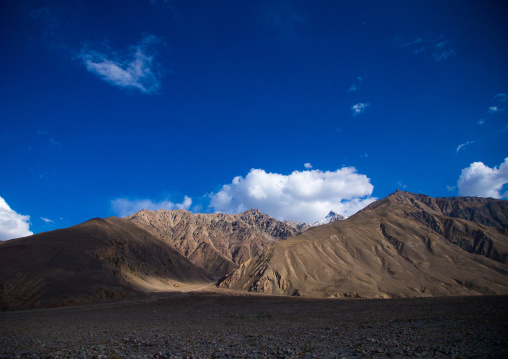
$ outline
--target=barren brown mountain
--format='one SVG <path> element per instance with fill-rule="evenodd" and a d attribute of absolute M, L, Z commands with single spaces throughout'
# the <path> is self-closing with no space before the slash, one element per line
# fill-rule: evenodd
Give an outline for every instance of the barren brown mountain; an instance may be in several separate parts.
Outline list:
<path fill-rule="evenodd" d="M 298 230 L 265 214 L 253 209 L 234 215 L 220 213 L 210 214 L 194 214 L 184 210 L 161 210 L 155 211 L 143 210 L 130 216 L 125 219 L 148 231 L 158 238 L 172 246 L 196 265 L 204 269 L 217 279 L 228 273 L 242 263 L 257 255 L 276 241 L 298 234 Z"/>
<path fill-rule="evenodd" d="M 203 283 L 211 281 L 207 274 L 169 246 L 133 224 L 120 218 L 113 217 L 105 219 L 93 219 L 76 226 L 3 242 L 0 242 L 0 309 L 21 309 L 82 304 L 122 299 L 136 295 L 140 291 L 167 290 L 182 283 Z"/>
<path fill-rule="evenodd" d="M 384 199 L 376 202 L 348 219 L 313 228 L 298 236 L 276 243 L 258 256 L 245 263 L 221 281 L 220 286 L 234 289 L 277 294 L 329 297 L 356 297 L 373 298 L 492 294 L 508 294 L 508 231 L 506 227 L 507 201 L 478 198 L 434 198 L 405 192 L 397 192 Z"/>

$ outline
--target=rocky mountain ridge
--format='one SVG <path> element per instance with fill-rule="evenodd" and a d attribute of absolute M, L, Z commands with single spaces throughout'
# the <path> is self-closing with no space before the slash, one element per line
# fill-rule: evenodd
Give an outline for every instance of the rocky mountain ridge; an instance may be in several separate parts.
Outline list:
<path fill-rule="evenodd" d="M 492 294 L 508 294 L 508 230 L 502 226 L 507 213 L 506 201 L 478 198 L 435 198 L 404 192 L 396 192 L 386 198 L 373 203 L 348 219 L 312 228 L 298 236 L 276 243 L 255 258 L 243 264 L 219 283 L 222 287 L 263 293 L 327 297 L 354 297 L 373 298 Z M 488 226 L 481 223 L 493 224 Z"/>
<path fill-rule="evenodd" d="M 275 241 L 299 234 L 298 230 L 254 209 L 235 215 L 221 213 L 207 214 L 196 214 L 183 210 L 161 210 L 154 211 L 143 210 L 125 218 L 129 222 L 133 223 L 149 232 L 157 238 L 170 245 L 196 265 L 204 269 L 212 276 L 219 278 L 228 273 L 242 263 L 257 255 Z"/>
<path fill-rule="evenodd" d="M 333 222 L 338 220 L 342 220 L 346 218 L 346 217 L 333 211 L 330 211 L 326 216 L 319 220 L 313 223 L 297 222 L 290 220 L 284 220 L 284 224 L 285 223 L 301 232 L 303 232 L 313 227 Z"/>

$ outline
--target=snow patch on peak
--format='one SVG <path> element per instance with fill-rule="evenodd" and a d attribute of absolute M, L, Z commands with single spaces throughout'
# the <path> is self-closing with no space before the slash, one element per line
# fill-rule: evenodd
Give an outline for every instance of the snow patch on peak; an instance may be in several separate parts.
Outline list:
<path fill-rule="evenodd" d="M 311 224 L 312 227 L 329 223 L 339 220 L 341 220 L 345 219 L 345 217 L 333 211 L 330 211 L 325 217 Z"/>

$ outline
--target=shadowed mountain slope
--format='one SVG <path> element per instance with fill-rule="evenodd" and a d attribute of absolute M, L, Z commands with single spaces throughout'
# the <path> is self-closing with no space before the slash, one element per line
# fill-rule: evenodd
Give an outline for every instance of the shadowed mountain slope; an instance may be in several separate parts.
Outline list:
<path fill-rule="evenodd" d="M 292 236 L 297 235 L 299 231 L 284 223 L 276 220 L 258 210 L 249 210 L 240 214 L 232 215 L 220 213 L 208 214 L 194 214 L 185 210 L 161 210 L 154 211 L 143 210 L 125 218 L 127 220 L 148 231 L 156 237 L 172 246 L 196 265 L 204 269 L 216 278 L 220 278 L 234 269 L 240 264 L 259 254 L 274 242 Z"/>
<path fill-rule="evenodd" d="M 455 215 L 494 225 L 501 223 L 506 216 L 506 201 L 465 198 L 437 199 L 405 192 L 396 192 L 388 197 L 374 203 L 348 219 L 313 228 L 296 237 L 276 243 L 255 258 L 244 264 L 221 281 L 220 286 L 236 289 L 277 294 L 329 297 L 358 297 L 373 298 L 492 294 L 508 294 L 508 230 L 504 228 L 489 227 L 476 222 L 449 216 Z"/>
<path fill-rule="evenodd" d="M 21 309 L 70 305 L 107 301 L 130 297 L 142 291 L 165 290 L 181 283 L 203 283 L 211 281 L 207 274 L 169 246 L 133 224 L 120 218 L 113 217 L 105 219 L 93 219 L 76 226 L 12 240 L 0 243 L 0 309 Z"/>

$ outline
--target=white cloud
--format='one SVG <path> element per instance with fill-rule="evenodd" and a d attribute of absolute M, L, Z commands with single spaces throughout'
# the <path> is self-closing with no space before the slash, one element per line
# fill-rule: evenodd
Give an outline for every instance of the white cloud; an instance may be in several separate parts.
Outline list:
<path fill-rule="evenodd" d="M 478 141 L 466 141 L 468 142 L 459 145 L 456 150 L 456 152 L 457 154 L 460 150 L 465 148 L 465 146 L 476 143 Z"/>
<path fill-rule="evenodd" d="M 308 169 L 311 169 L 313 167 L 311 163 L 304 163 L 304 167 Z"/>
<path fill-rule="evenodd" d="M 504 108 L 497 106 L 492 106 L 488 108 L 488 113 L 491 113 L 492 114 L 500 112 L 504 110 Z"/>
<path fill-rule="evenodd" d="M 348 90 L 348 92 L 352 92 L 357 90 L 358 89 L 356 85 L 354 83 L 353 86 L 352 84 Z"/>
<path fill-rule="evenodd" d="M 508 198 L 508 190 L 501 194 L 504 185 L 508 184 L 508 156 L 499 167 L 490 168 L 481 162 L 477 162 L 471 163 L 469 167 L 463 169 L 457 184 L 460 195 L 469 196 L 476 196 L 498 198 Z"/>
<path fill-rule="evenodd" d="M 366 108 L 370 106 L 370 104 L 368 103 L 357 103 L 351 107 L 352 112 L 353 110 L 353 115 L 355 116 L 362 113 L 366 110 Z"/>
<path fill-rule="evenodd" d="M 29 229 L 30 221 L 30 216 L 18 214 L 18 213 L 11 209 L 4 199 L 0 196 L 0 240 L 7 240 L 27 236 L 34 235 Z"/>
<path fill-rule="evenodd" d="M 344 167 L 333 172 L 316 170 L 302 171 L 295 171 L 289 175 L 274 173 L 268 173 L 261 169 L 252 169 L 245 178 L 239 176 L 234 178 L 231 184 L 224 185 L 220 191 L 211 195 L 210 207 L 219 212 L 238 213 L 252 208 L 256 208 L 279 220 L 288 219 L 310 223 L 322 218 L 331 210 L 349 217 L 377 199 L 370 197 L 374 188 L 367 176 L 357 173 L 355 167 Z"/>
<path fill-rule="evenodd" d="M 419 37 L 412 41 L 407 41 L 398 45 L 401 47 L 406 47 L 413 50 L 412 51 L 414 55 L 424 54 L 428 58 L 438 62 L 446 60 L 456 55 L 456 53 L 451 47 L 451 42 L 447 40 L 442 35 L 435 38 L 425 38 Z M 398 37 L 394 39 L 397 42 L 403 41 L 401 37 Z"/>
<path fill-rule="evenodd" d="M 40 217 L 40 219 L 47 223 L 53 223 L 54 221 L 50 219 L 44 217 Z"/>
<path fill-rule="evenodd" d="M 442 61 L 447 59 L 451 57 L 456 55 L 456 52 L 452 49 L 448 49 L 448 50 L 440 52 L 434 52 L 432 55 L 433 59 L 436 61 Z"/>
<path fill-rule="evenodd" d="M 504 93 L 500 93 L 498 94 L 497 94 L 493 97 L 496 99 L 500 102 L 506 102 L 508 99 L 508 94 Z"/>
<path fill-rule="evenodd" d="M 53 138 L 50 138 L 49 141 L 50 144 L 54 146 L 61 146 L 61 143 Z"/>
<path fill-rule="evenodd" d="M 166 209 L 167 210 L 180 209 L 184 209 L 188 210 L 192 204 L 192 199 L 185 195 L 182 203 L 174 203 L 168 200 L 159 202 L 154 202 L 149 199 L 134 200 L 130 200 L 125 198 L 119 198 L 111 201 L 111 207 L 114 213 L 121 217 L 127 216 L 137 212 L 143 209 L 150 210 Z"/>
<path fill-rule="evenodd" d="M 122 56 L 115 52 L 108 49 L 107 53 L 103 53 L 85 48 L 81 52 L 78 56 L 86 66 L 89 71 L 109 83 L 116 86 L 128 89 L 136 89 L 143 93 L 150 94 L 157 93 L 160 87 L 160 74 L 152 56 L 149 46 L 159 41 L 155 36 L 150 35 L 144 37 L 140 43 L 135 46 L 130 46 L 128 55 Z"/>

